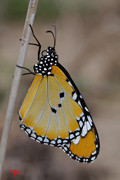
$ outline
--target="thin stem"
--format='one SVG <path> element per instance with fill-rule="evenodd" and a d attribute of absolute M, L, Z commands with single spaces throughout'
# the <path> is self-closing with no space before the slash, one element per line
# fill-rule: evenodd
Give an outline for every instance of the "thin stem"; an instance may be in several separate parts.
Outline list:
<path fill-rule="evenodd" d="M 14 111 L 17 94 L 20 80 L 22 72 L 22 69 L 17 67 L 15 69 L 14 77 L 11 89 L 11 91 L 9 99 L 8 106 L 6 114 L 6 117 L 3 130 L 0 147 L 0 178 L 1 180 L 1 176 L 4 162 L 7 145 L 9 136 L 10 130 L 11 125 Z M 20 64 L 18 65 L 23 66 L 25 60 L 28 44 L 29 39 L 31 30 L 30 29 L 29 24 L 31 24 L 32 26 L 33 23 L 36 11 L 38 2 L 38 0 L 30 0 L 29 3 L 28 10 L 24 27 L 23 32 L 21 44 L 19 52 L 18 59 L 16 64 Z"/>

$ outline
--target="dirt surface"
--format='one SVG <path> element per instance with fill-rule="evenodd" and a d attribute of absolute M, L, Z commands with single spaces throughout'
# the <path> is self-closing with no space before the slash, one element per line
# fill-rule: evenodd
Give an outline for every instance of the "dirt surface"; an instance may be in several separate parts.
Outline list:
<path fill-rule="evenodd" d="M 120 155 L 119 151 L 120 145 L 119 141 L 120 135 L 120 14 L 115 10 L 118 8 L 111 5 L 111 9 L 102 13 L 96 18 L 89 19 L 85 20 L 76 15 L 77 16 L 66 16 L 55 23 L 57 28 L 57 41 L 56 50 L 59 56 L 59 61 L 70 73 L 83 96 L 90 110 L 99 134 L 101 147 L 100 153 L 96 161 L 91 164 L 81 164 L 76 162 L 71 159 L 61 150 L 57 148 L 42 145 L 32 140 L 19 128 L 18 111 L 29 86 L 33 78 L 32 75 L 22 77 L 17 100 L 7 150 L 4 166 L 2 180 L 12 180 L 13 176 L 10 172 L 10 170 L 18 169 L 22 173 L 15 178 L 19 180 L 36 180 L 40 179 L 45 180 L 60 180 L 58 179 L 67 180 L 77 179 L 86 180 L 114 180 L 120 180 L 120 166 L 119 168 Z M 20 44 L 19 40 L 21 37 L 23 24 L 3 23 L 0 26 L 0 107 L 1 105 L 0 114 L 0 135 L 2 132 L 6 110 L 12 81 Z M 46 34 L 46 30 L 52 30 L 51 22 L 42 24 L 37 22 L 34 25 L 34 30 L 42 45 L 42 48 L 45 49 L 54 42 L 50 35 Z M 37 63 L 37 48 L 29 46 L 26 59 L 25 66 L 32 69 L 33 64 Z M 31 42 L 35 41 L 31 36 Z"/>

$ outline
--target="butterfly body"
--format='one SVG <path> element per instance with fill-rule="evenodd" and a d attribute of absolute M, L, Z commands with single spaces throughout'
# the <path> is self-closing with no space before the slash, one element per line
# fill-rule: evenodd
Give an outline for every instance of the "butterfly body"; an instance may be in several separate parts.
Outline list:
<path fill-rule="evenodd" d="M 40 143 L 59 147 L 70 156 L 70 157 L 79 162 L 85 162 L 89 163 L 95 160 L 99 152 L 99 139 L 98 134 L 92 119 L 89 111 L 80 93 L 72 79 L 69 74 L 65 69 L 58 61 L 58 55 L 57 55 L 54 47 L 47 47 L 49 48 L 45 51 L 47 55 L 43 55 L 44 51 L 42 53 L 42 57 L 38 59 L 38 63 L 34 65 L 33 69 L 35 74 L 35 76 L 26 96 L 23 102 L 19 112 L 20 122 L 21 120 L 20 126 L 28 135 L 30 137 Z"/>

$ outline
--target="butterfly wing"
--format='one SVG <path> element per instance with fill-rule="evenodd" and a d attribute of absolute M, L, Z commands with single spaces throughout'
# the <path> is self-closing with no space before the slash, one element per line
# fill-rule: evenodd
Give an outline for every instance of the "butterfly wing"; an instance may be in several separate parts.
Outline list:
<path fill-rule="evenodd" d="M 96 127 L 93 128 L 89 131 L 88 131 L 86 136 L 85 137 L 79 136 L 75 139 L 69 144 L 63 145 L 62 146 L 63 151 L 67 153 L 70 157 L 79 162 L 84 162 L 88 163 L 94 161 L 96 159 L 99 152 L 99 141 L 98 136 L 94 135 L 96 134 L 96 132 L 94 128 Z"/>
<path fill-rule="evenodd" d="M 94 123 L 91 116 L 88 108 L 83 98 L 75 84 L 71 78 L 69 74 L 64 67 L 60 64 L 57 65 L 66 76 L 67 77 L 66 81 L 70 84 L 73 89 L 72 96 L 73 100 L 80 106 L 83 112 L 81 116 L 75 118 L 78 121 L 80 129 L 80 135 L 73 139 L 70 144 L 66 144 L 61 146 L 61 147 L 65 153 L 66 152 L 70 157 L 79 162 L 86 162 L 88 163 L 94 161 L 97 157 L 99 153 L 100 147 L 99 137 Z"/>
<path fill-rule="evenodd" d="M 25 130 L 28 135 L 35 140 L 41 143 L 59 147 L 63 149 L 68 155 L 74 159 L 81 162 L 88 162 L 92 161 L 97 157 L 99 150 L 99 141 L 97 132 L 91 117 L 88 109 L 81 95 L 78 90 L 67 71 L 63 67 L 63 66 L 58 63 L 57 66 L 52 66 L 51 75 L 47 76 L 43 76 L 39 74 L 36 75 L 32 83 L 31 87 L 30 87 L 19 112 L 19 116 L 21 121 L 21 128 Z"/>
<path fill-rule="evenodd" d="M 80 135 L 79 125 L 76 119 L 76 117 L 82 115 L 83 112 L 81 108 L 72 98 L 72 93 L 73 89 L 66 80 L 66 77 L 58 67 L 54 66 L 53 65 L 52 72 L 52 76 L 48 76 L 42 77 L 42 75 L 37 74 L 34 79 L 32 84 L 24 100 L 20 110 L 19 113 L 20 118 L 21 122 L 21 128 L 25 130 L 28 135 L 39 142 L 52 145 L 57 146 L 61 145 L 65 143 L 68 143 L 73 139 L 79 135 Z"/>

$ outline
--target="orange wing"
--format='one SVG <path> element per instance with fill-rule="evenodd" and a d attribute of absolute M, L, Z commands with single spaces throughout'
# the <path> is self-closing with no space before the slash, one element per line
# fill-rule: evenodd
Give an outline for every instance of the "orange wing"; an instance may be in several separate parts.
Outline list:
<path fill-rule="evenodd" d="M 88 163 L 94 161 L 96 159 L 99 152 L 99 143 L 98 136 L 95 135 L 95 131 L 94 127 L 89 131 L 87 131 L 87 133 L 85 137 L 79 136 L 75 139 L 69 144 L 65 145 L 62 146 L 63 151 L 67 153 L 70 157 L 79 162 L 84 162 Z"/>
<path fill-rule="evenodd" d="M 80 135 L 79 126 L 78 121 L 77 123 L 76 117 L 78 117 L 82 116 L 83 112 L 80 106 L 73 100 L 72 95 L 73 89 L 66 80 L 66 77 L 58 67 L 54 66 L 53 65 L 52 72 L 53 76 L 48 76 L 42 77 L 41 75 L 37 74 L 34 79 L 32 84 L 24 100 L 20 110 L 19 113 L 21 121 L 21 128 L 23 128 L 29 136 L 39 142 L 56 146 L 61 145 L 64 143 L 68 143 L 72 139 L 77 136 Z"/>
<path fill-rule="evenodd" d="M 31 87 L 30 87 L 21 107 L 19 114 L 21 122 L 21 128 L 24 129 L 27 134 L 33 139 L 43 144 L 47 144 L 61 148 L 71 157 L 76 160 L 82 162 L 90 162 L 94 160 L 97 156 L 99 151 L 99 141 L 97 132 L 91 117 L 88 109 L 82 97 L 67 71 L 59 64 L 56 66 L 52 66 L 51 75 L 47 76 L 43 76 L 39 74 L 36 75 L 32 83 Z"/>
<path fill-rule="evenodd" d="M 80 117 L 76 116 L 76 120 L 78 121 L 80 129 L 80 135 L 73 138 L 69 144 L 65 144 L 60 147 L 61 149 L 62 147 L 63 151 L 67 153 L 70 157 L 79 162 L 86 162 L 88 163 L 94 161 L 97 157 L 99 153 L 100 146 L 98 134 L 96 128 L 92 119 L 89 111 L 82 97 L 82 96 L 75 85 L 67 71 L 64 68 L 64 67 L 59 64 L 59 68 L 63 71 L 67 78 L 66 80 L 74 90 L 72 93 L 72 97 L 77 104 L 81 107 L 82 111 L 82 113 Z M 71 111 L 75 113 L 75 111 L 78 112 L 78 110 L 73 104 L 74 110 L 74 112 L 72 108 Z M 56 75 L 58 76 L 57 70 L 55 74 Z M 59 76 L 61 75 L 58 69 L 59 75 Z M 72 102 L 69 104 L 72 105 Z"/>

